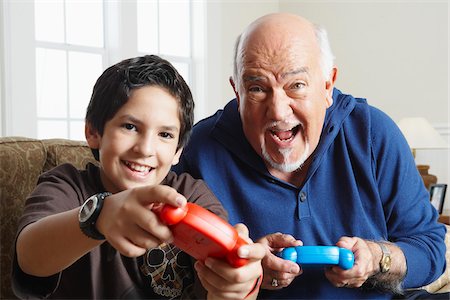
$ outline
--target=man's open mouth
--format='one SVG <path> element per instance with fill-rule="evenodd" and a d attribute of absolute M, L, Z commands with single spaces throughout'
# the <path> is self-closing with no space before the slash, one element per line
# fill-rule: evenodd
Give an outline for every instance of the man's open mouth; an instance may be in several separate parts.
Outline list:
<path fill-rule="evenodd" d="M 299 125 L 287 130 L 273 129 L 269 132 L 278 140 L 284 142 L 288 142 L 292 140 L 298 132 L 300 128 L 300 125 Z"/>

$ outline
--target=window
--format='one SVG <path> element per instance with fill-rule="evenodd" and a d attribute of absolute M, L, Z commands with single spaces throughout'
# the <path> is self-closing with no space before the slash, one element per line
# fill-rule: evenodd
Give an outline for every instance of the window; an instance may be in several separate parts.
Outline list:
<path fill-rule="evenodd" d="M 84 140 L 84 116 L 91 94 L 93 86 L 103 70 L 123 59 L 144 54 L 157 54 L 169 60 L 183 76 L 196 94 L 193 78 L 198 78 L 193 57 L 192 44 L 194 11 L 201 12 L 190 0 L 165 1 L 161 0 L 124 0 L 120 1 L 98 0 L 35 0 L 33 1 L 8 1 L 4 3 L 6 59 L 5 90 L 6 96 L 4 130 L 5 135 L 21 135 L 40 138 L 67 138 L 77 140 Z"/>
<path fill-rule="evenodd" d="M 137 49 L 139 53 L 157 53 L 169 60 L 177 69 L 186 81 L 190 84 L 190 69 L 192 64 L 191 57 L 191 6 L 189 0 L 166 1 L 137 1 Z"/>
<path fill-rule="evenodd" d="M 103 21 L 103 1 L 70 1 L 66 0 L 54 1 L 35 0 L 34 5 L 36 80 L 37 138 L 61 137 L 84 140 L 84 114 L 90 98 L 90 91 L 96 79 L 102 71 L 105 51 L 104 46 Z"/>

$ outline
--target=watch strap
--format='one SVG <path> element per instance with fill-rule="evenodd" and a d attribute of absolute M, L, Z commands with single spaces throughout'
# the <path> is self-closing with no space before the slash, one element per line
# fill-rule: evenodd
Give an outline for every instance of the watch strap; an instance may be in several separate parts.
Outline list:
<path fill-rule="evenodd" d="M 104 193 L 99 193 L 93 196 L 97 198 L 97 204 L 94 212 L 89 218 L 89 219 L 84 222 L 79 222 L 79 225 L 81 230 L 84 234 L 90 238 L 97 240 L 104 240 L 106 239 L 104 235 L 99 232 L 96 227 L 96 223 L 102 209 L 104 200 L 107 196 L 111 195 L 111 193 L 107 192 L 102 192 Z M 85 202 L 89 201 L 90 197 L 87 201 Z"/>

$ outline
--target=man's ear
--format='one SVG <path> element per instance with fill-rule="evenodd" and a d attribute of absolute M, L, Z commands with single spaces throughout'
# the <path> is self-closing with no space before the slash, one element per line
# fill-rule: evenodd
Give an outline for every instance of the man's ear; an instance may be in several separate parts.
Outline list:
<path fill-rule="evenodd" d="M 331 70 L 329 78 L 325 83 L 326 93 L 326 100 L 327 108 L 331 106 L 333 103 L 333 97 L 332 99 L 333 91 L 334 87 L 337 76 L 337 68 L 335 65 Z"/>
<path fill-rule="evenodd" d="M 239 95 L 237 90 L 236 85 L 231 75 L 229 78 L 229 81 L 232 87 L 238 102 L 239 104 L 240 98 L 239 100 Z"/>
<path fill-rule="evenodd" d="M 182 147 L 178 149 L 175 154 L 172 161 L 172 165 L 174 165 L 178 164 L 179 160 L 183 150 L 183 147 Z"/>
<path fill-rule="evenodd" d="M 88 144 L 91 149 L 99 149 L 101 136 L 100 135 L 97 130 L 93 128 L 89 122 L 86 122 L 85 125 L 85 136 Z"/>

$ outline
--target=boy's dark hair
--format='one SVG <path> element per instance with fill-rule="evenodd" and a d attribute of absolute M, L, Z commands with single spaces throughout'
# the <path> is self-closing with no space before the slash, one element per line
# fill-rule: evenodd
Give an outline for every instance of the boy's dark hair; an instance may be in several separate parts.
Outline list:
<path fill-rule="evenodd" d="M 106 122 L 113 118 L 116 113 L 129 99 L 133 90 L 146 86 L 158 86 L 163 88 L 178 100 L 179 117 L 181 126 L 179 139 L 177 149 L 183 147 L 188 141 L 193 124 L 194 118 L 194 104 L 191 92 L 188 86 L 182 77 L 172 65 L 172 64 L 156 55 L 148 55 L 124 60 L 106 69 L 98 79 L 94 86 L 92 95 L 87 110 L 85 121 L 102 136 Z M 99 156 L 98 149 L 92 149 L 95 158 L 99 161 Z"/>

